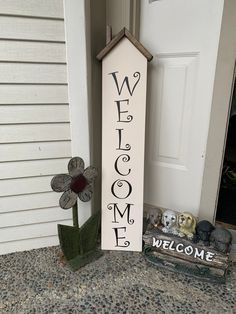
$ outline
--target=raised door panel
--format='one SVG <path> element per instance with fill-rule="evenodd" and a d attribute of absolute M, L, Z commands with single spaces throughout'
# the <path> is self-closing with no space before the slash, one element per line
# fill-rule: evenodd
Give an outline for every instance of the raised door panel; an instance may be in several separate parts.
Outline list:
<path fill-rule="evenodd" d="M 149 162 L 185 170 L 188 168 L 187 159 L 189 134 L 188 132 L 190 120 L 194 105 L 194 95 L 195 91 L 194 84 L 196 77 L 198 54 L 194 53 L 188 55 L 184 54 L 157 55 L 153 61 L 152 65 L 151 78 L 153 93 L 151 93 L 150 126 L 153 128 L 148 130 L 150 139 L 149 146 Z"/>

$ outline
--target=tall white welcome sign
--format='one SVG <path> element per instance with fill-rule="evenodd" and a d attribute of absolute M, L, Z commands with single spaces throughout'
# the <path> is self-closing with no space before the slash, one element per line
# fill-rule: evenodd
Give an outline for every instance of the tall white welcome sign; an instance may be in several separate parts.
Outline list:
<path fill-rule="evenodd" d="M 147 61 L 152 59 L 150 53 L 124 28 L 100 53 L 97 58 L 102 61 L 102 82 L 103 86 L 102 119 L 102 249 L 107 250 L 117 250 L 142 251 L 143 198 L 144 160 L 145 123 L 146 101 L 147 67 Z"/>

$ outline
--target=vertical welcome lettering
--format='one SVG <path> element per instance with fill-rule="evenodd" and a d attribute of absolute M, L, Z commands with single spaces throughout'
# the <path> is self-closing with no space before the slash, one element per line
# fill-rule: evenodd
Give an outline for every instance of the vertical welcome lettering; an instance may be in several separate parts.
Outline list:
<path fill-rule="evenodd" d="M 114 103 L 116 104 L 117 114 L 118 119 L 116 124 L 122 125 L 126 123 L 130 123 L 133 119 L 133 116 L 129 114 L 128 106 L 130 106 L 132 97 L 135 90 L 140 80 L 141 75 L 140 72 L 136 71 L 133 74 L 134 81 L 132 85 L 128 76 L 122 77 L 120 83 L 118 77 L 119 71 L 115 71 L 108 74 L 112 76 L 117 92 L 117 96 L 122 96 L 122 91 L 126 89 L 130 97 L 125 99 L 114 99 Z M 126 208 L 122 214 L 119 208 L 119 205 L 124 205 L 119 203 L 111 203 L 107 205 L 108 210 L 113 210 L 113 218 L 112 223 L 118 223 L 121 225 L 118 227 L 113 227 L 114 233 L 114 239 L 116 247 L 127 247 L 130 245 L 130 241 L 126 238 L 125 234 L 128 227 L 122 226 L 123 218 L 127 220 L 128 224 L 135 224 L 135 219 L 130 219 L 130 215 L 135 214 L 131 212 L 131 203 L 126 203 Z M 122 179 L 122 181 L 119 177 L 111 184 L 111 190 L 112 196 L 114 196 L 116 200 L 125 200 L 132 196 L 132 187 L 131 183 L 127 180 Z M 125 163 L 131 161 L 130 155 L 126 154 L 121 154 L 117 156 L 114 162 L 114 168 L 118 176 L 128 177 L 132 170 L 130 167 L 126 172 L 121 169 L 121 162 Z M 122 145 L 124 136 L 125 128 L 122 128 L 115 128 L 118 132 L 118 147 L 116 147 L 116 150 L 130 151 L 132 146 L 128 143 Z M 118 222 L 117 218 L 117 212 L 120 218 Z M 123 236 L 120 235 L 121 230 L 123 232 Z"/>
<path fill-rule="evenodd" d="M 102 139 L 102 249 L 115 250 L 121 250 L 142 251 L 143 194 L 144 145 L 145 115 L 146 81 L 147 60 L 127 38 L 122 39 L 114 50 L 103 59 L 103 109 L 102 118 L 103 122 Z"/>

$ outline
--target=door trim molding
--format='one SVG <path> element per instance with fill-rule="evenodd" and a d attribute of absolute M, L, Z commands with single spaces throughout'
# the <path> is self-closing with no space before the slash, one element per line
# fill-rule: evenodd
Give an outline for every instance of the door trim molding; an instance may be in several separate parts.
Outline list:
<path fill-rule="evenodd" d="M 236 15 L 236 4 L 234 0 L 229 0 L 224 2 L 224 7 L 221 31 L 218 54 L 214 87 L 210 121 L 208 137 L 206 149 L 206 157 L 203 177 L 201 198 L 199 212 L 199 219 L 206 219 L 214 223 L 216 214 L 219 187 L 221 175 L 227 131 L 231 101 L 232 85 L 234 73 L 234 67 L 236 55 L 236 38 L 229 35 L 236 26 L 235 13 Z"/>
<path fill-rule="evenodd" d="M 140 0 L 130 0 L 130 32 L 138 39 L 139 39 L 140 21 Z"/>
<path fill-rule="evenodd" d="M 89 9 L 89 1 L 83 0 L 64 0 L 65 31 L 66 43 L 68 92 L 70 115 L 71 141 L 72 156 L 79 156 L 83 158 L 86 165 L 90 165 L 90 118 L 89 114 L 90 102 L 90 83 L 91 79 L 90 70 L 90 65 L 91 61 L 89 57 L 90 51 Z M 79 212 L 79 221 L 81 225 L 88 219 L 91 214 L 91 202 L 78 202 Z"/>
<path fill-rule="evenodd" d="M 139 38 L 140 18 L 139 20 L 140 14 L 140 0 L 106 0 L 106 24 L 111 26 L 113 31 L 114 35 L 118 33 L 123 27 L 126 27 L 137 39 Z"/>

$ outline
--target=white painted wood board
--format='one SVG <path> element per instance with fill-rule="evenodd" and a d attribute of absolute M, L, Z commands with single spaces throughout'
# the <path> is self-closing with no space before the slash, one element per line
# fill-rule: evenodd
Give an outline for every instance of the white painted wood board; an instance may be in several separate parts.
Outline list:
<path fill-rule="evenodd" d="M 64 25 L 64 21 L 58 20 L 54 20 L 38 19 L 30 18 L 14 17 L 14 18 L 6 16 L 0 16 L 0 26 L 1 24 L 0 33 L 0 39 L 9 39 L 14 40 L 12 39 L 20 40 L 18 39 L 25 40 L 41 41 L 60 42 L 65 42 Z"/>
<path fill-rule="evenodd" d="M 51 191 L 50 183 L 52 178 L 52 176 L 43 176 L 39 177 L 35 177 L 23 178 L 12 179 L 0 180 L 0 197 L 3 196 L 19 195 L 24 194 L 38 193 L 43 192 L 47 192 Z"/>
<path fill-rule="evenodd" d="M 0 144 L 0 162 L 14 161 L 19 160 L 49 159 L 54 158 L 60 158 L 71 157 L 71 143 L 69 139 L 65 141 L 43 142 L 21 143 Z"/>
<path fill-rule="evenodd" d="M 32 203 L 34 208 L 38 209 L 42 208 L 57 207 L 59 203 L 59 198 L 60 194 L 58 192 L 58 194 L 52 191 L 48 191 L 50 192 L 40 193 L 31 194 L 19 195 L 14 195 L 3 197 L 1 197 L 0 202 L 0 213 L 18 212 L 19 211 L 32 210 Z"/>
<path fill-rule="evenodd" d="M 56 234 L 52 236 L 47 236 L 34 238 L 30 238 L 22 240 L 18 240 L 16 239 L 15 241 L 9 242 L 0 243 L 0 254 L 6 254 L 19 251 L 31 250 L 33 248 L 35 249 L 44 247 L 53 246 L 59 245 L 59 240 L 57 235 Z"/>
<path fill-rule="evenodd" d="M 68 219 L 70 220 L 72 217 L 72 211 L 70 210 L 64 210 L 59 207 L 51 207 L 53 208 L 48 208 L 38 209 L 36 208 L 32 210 L 21 211 L 17 212 L 13 212 L 1 214 L 0 227 L 1 228 L 26 225 L 34 224 L 38 224 L 58 221 Z"/>
<path fill-rule="evenodd" d="M 103 142 L 102 147 L 102 249 L 115 250 L 138 251 L 142 250 L 143 199 L 144 146 L 145 128 L 146 90 L 147 59 L 141 54 L 127 38 L 123 38 L 108 54 L 103 60 L 103 109 L 102 118 L 103 122 L 102 133 Z M 127 86 L 127 82 L 122 85 L 126 75 L 128 79 L 131 91 L 129 92 Z M 130 207 L 130 215 L 127 214 Z M 118 87 L 116 85 L 116 78 Z"/>
<path fill-rule="evenodd" d="M 20 63 L 8 63 L 0 62 L 0 81 L 2 84 L 6 83 L 11 84 L 9 83 L 18 84 L 16 83 L 24 84 L 28 83 L 30 84 L 34 83 L 35 84 L 67 84 L 67 72 L 66 74 L 67 69 L 66 65 L 62 64 L 42 64 Z"/>
<path fill-rule="evenodd" d="M 19 0 L 0 0 L 0 14 L 11 15 L 33 16 L 35 17 L 58 18 L 62 19 L 64 18 L 63 11 L 63 1 L 61 0 L 23 0 L 25 1 Z"/>
<path fill-rule="evenodd" d="M 0 60 L 10 62 L 30 62 L 61 63 L 66 63 L 65 44 L 63 43 L 41 42 L 19 41 L 0 40 Z"/>
<path fill-rule="evenodd" d="M 45 223 L 37 224 L 17 226 L 14 226 L 10 228 L 10 233 L 8 228 L 1 228 L 0 231 L 0 236 L 1 242 L 6 242 L 25 239 L 29 238 L 29 236 L 32 238 L 51 236 L 57 234 L 57 223 L 53 222 L 43 222 Z M 63 219 L 57 222 L 62 224 L 71 225 L 71 219 Z"/>
<path fill-rule="evenodd" d="M 89 14 L 90 6 L 89 1 L 83 0 L 64 0 L 65 22 L 66 50 L 67 55 L 68 77 L 68 89 L 70 108 L 70 115 L 71 119 L 70 123 L 71 129 L 72 156 L 82 156 L 86 166 L 90 165 L 91 159 L 91 131 L 92 126 L 90 114 L 91 107 L 90 92 L 90 88 L 92 79 L 91 76 L 90 62 L 91 57 L 90 44 L 90 29 Z M 81 225 L 91 216 L 92 210 L 92 202 L 78 202 L 78 206 L 79 224 Z"/>
<path fill-rule="evenodd" d="M 67 85 L 59 86 L 61 85 L 0 85 L 0 104 L 32 104 L 37 103 L 41 104 L 54 103 L 58 104 L 61 103 L 68 103 L 68 89 Z"/>
<path fill-rule="evenodd" d="M 69 110 L 68 105 L 58 105 L 22 105 L 21 106 L 17 105 L 0 105 L 0 124 L 36 123 L 51 123 L 68 122 L 70 121 L 69 114 Z"/>
<path fill-rule="evenodd" d="M 5 179 L 29 177 L 43 176 L 48 175 L 53 175 L 57 174 L 61 172 L 64 167 L 64 172 L 68 172 L 66 167 L 70 159 L 66 158 L 67 159 L 61 158 L 63 159 L 38 160 L 24 161 L 20 161 L 8 162 L 0 163 L 0 167 L 1 179 Z"/>
<path fill-rule="evenodd" d="M 70 140 L 70 127 L 69 123 L 58 123 L 54 124 L 33 124 L 11 125 L 1 125 L 1 143 L 11 143 L 43 141 L 64 140 Z"/>

